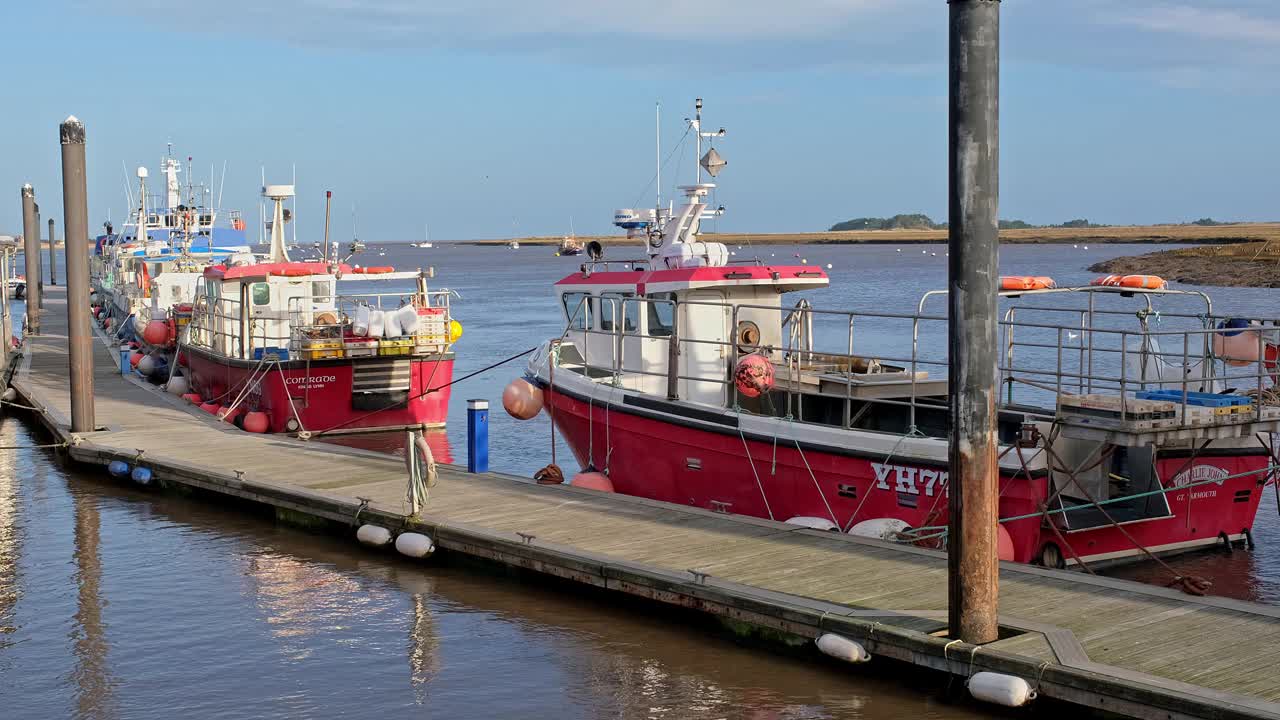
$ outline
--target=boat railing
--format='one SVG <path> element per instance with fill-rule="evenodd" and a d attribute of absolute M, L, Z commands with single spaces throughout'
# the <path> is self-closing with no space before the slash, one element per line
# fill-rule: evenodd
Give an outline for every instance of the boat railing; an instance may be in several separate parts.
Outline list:
<path fill-rule="evenodd" d="M 854 427 L 874 404 L 904 407 L 906 428 L 918 428 L 920 410 L 935 412 L 947 405 L 947 317 L 943 315 L 817 309 L 802 301 L 790 309 L 778 305 L 584 294 L 571 309 L 562 340 L 582 339 L 577 355 L 569 361 L 590 377 L 622 387 L 630 384 L 658 394 L 663 385 L 642 378 L 664 378 L 667 398 L 742 409 L 744 399 L 733 379 L 734 369 L 745 354 L 762 354 L 773 364 L 776 382 L 773 395 L 784 394 L 786 406 L 770 410 L 801 421 L 826 412 L 822 423 Z M 1196 419 L 1196 425 L 1275 420 L 1259 398 L 1277 379 L 1277 365 L 1263 362 L 1280 342 L 1280 320 L 1245 318 L 1249 350 L 1238 357 L 1220 349 L 1225 339 L 1243 332 L 1240 327 L 1219 327 L 1224 319 L 1201 313 L 1157 313 L 1148 304 L 1137 312 L 1100 308 L 1012 307 L 998 324 L 1002 347 L 996 368 L 1001 386 L 1000 408 L 1038 419 L 1053 419 L 1066 398 L 1099 394 L 1113 397 L 1119 418 L 1131 417 L 1138 394 L 1177 406 L 1177 426 L 1191 425 L 1190 407 L 1203 404 L 1197 393 L 1252 393 L 1255 400 L 1225 416 Z M 703 322 L 714 317 L 704 311 L 716 308 L 725 320 L 717 327 L 683 328 L 681 318 L 701 309 Z M 696 372 L 678 359 L 701 348 L 717 347 L 722 362 L 701 362 Z M 830 418 L 830 408 L 805 411 L 816 396 L 841 399 L 841 418 Z M 717 401 L 712 393 L 681 393 L 681 384 L 703 383 L 728 389 Z M 656 330 L 638 318 L 652 319 L 658 306 L 672 319 Z M 761 328 L 762 318 L 771 318 L 773 328 Z M 1137 319 L 1138 328 L 1117 326 Z M 1059 318 L 1042 320 L 1031 311 Z"/>

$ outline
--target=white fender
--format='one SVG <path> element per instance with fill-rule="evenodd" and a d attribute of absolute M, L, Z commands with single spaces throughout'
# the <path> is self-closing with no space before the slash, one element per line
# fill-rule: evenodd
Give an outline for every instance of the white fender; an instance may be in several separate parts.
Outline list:
<path fill-rule="evenodd" d="M 390 531 L 384 527 L 368 524 L 364 524 L 358 528 L 356 536 L 358 541 L 364 544 L 376 547 L 381 547 L 390 543 L 392 539 L 392 535 Z"/>
<path fill-rule="evenodd" d="M 910 526 L 904 521 L 896 518 L 877 518 L 859 522 L 850 529 L 847 533 L 856 536 L 892 541 L 896 539 L 897 533 L 907 530 Z"/>
<path fill-rule="evenodd" d="M 853 663 L 860 663 L 869 661 L 872 657 L 861 644 L 843 636 L 827 632 L 816 639 L 817 646 L 823 653 L 840 660 Z"/>
<path fill-rule="evenodd" d="M 807 516 L 796 516 L 785 521 L 786 523 L 823 531 L 839 531 L 839 527 L 829 519 Z"/>
<path fill-rule="evenodd" d="M 432 554 L 435 549 L 434 543 L 430 537 L 424 534 L 407 532 L 399 535 L 395 541 L 396 550 L 402 554 L 414 558 L 424 558 Z"/>
<path fill-rule="evenodd" d="M 184 376 L 176 374 L 169 379 L 165 386 L 166 391 L 172 394 L 180 396 L 187 393 L 189 388 L 188 382 Z"/>
<path fill-rule="evenodd" d="M 1037 693 L 1026 680 L 1019 677 L 985 671 L 974 674 L 968 681 L 968 688 L 973 697 L 979 700 L 1009 707 L 1020 707 L 1035 699 Z"/>

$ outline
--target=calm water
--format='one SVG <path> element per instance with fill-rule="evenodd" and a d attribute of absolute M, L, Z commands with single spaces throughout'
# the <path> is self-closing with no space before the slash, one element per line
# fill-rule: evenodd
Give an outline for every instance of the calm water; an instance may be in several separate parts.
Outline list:
<path fill-rule="evenodd" d="M 585 597 L 475 573 L 413 565 L 366 552 L 344 541 L 295 532 L 233 511 L 181 499 L 139 493 L 63 469 L 41 450 L 0 451 L 0 704 L 8 717 L 169 718 L 178 707 L 191 717 L 324 717 L 408 710 L 416 717 L 892 718 L 973 716 L 973 709 L 941 704 L 935 688 L 887 681 L 753 651 L 597 596 Z M 467 329 L 458 349 L 457 378 L 561 333 L 549 285 L 577 266 L 575 258 L 555 258 L 550 248 L 388 247 L 383 258 L 375 246 L 366 256 L 366 264 L 435 265 L 438 285 L 459 292 L 455 313 Z M 910 312 L 922 291 L 944 286 L 946 248 L 939 246 L 842 246 L 742 248 L 737 257 L 759 254 L 766 260 L 831 265 L 832 289 L 811 295 L 819 307 Z M 457 385 L 449 428 L 439 442 L 459 462 L 465 462 L 465 399 L 491 399 L 491 467 L 526 476 L 549 461 L 551 436 L 545 416 L 520 424 L 500 411 L 500 389 L 524 369 L 522 359 Z M 1255 527 L 1259 550 L 1231 555 L 1202 554 L 1173 561 L 1177 566 L 1215 579 L 1217 593 L 1280 603 L 1280 529 L 1274 497 L 1266 498 Z M 1150 251 L 1150 246 L 1092 248 L 1008 246 L 1001 253 L 1004 273 L 1054 275 L 1062 285 L 1089 280 L 1086 265 L 1113 255 Z M 1215 308 L 1258 314 L 1276 306 L 1277 291 L 1214 289 Z M 28 427 L 12 419 L 0 421 L 0 447 L 40 442 Z M 1163 583 L 1164 571 L 1142 566 L 1111 573 Z M 874 344 L 899 339 L 888 328 L 870 328 L 858 337 Z M 559 461 L 572 471 L 571 454 L 560 444 Z"/>

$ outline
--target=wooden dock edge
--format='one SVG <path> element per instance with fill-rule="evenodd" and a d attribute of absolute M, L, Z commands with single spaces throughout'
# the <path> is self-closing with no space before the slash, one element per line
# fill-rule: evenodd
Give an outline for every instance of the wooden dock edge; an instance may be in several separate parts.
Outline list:
<path fill-rule="evenodd" d="M 351 527 L 352 536 L 357 521 L 426 533 L 444 550 L 503 566 L 620 593 L 661 604 L 677 606 L 775 633 L 811 640 L 829 631 L 861 642 L 870 654 L 964 678 L 982 670 L 1023 677 L 1043 696 L 1074 705 L 1132 717 L 1159 720 L 1210 718 L 1215 720 L 1280 719 L 1280 705 L 1086 661 L 1057 664 L 959 642 L 884 622 L 893 616 L 917 617 L 911 614 L 855 608 L 724 581 L 711 576 L 702 578 L 534 540 L 527 543 L 520 535 L 423 516 L 416 522 L 392 511 L 293 486 L 278 485 L 192 465 L 149 453 L 143 458 L 158 480 Z M 102 467 L 114 460 L 138 462 L 137 454 L 95 443 L 92 436 L 72 435 L 65 418 L 43 404 L 18 376 L 12 384 L 26 404 L 43 410 L 31 413 L 45 429 L 67 445 L 66 455 L 76 462 Z"/>

